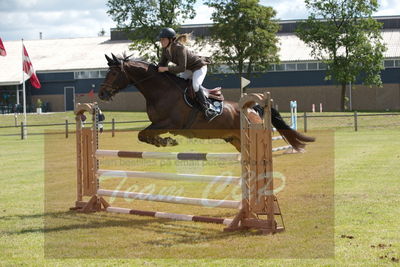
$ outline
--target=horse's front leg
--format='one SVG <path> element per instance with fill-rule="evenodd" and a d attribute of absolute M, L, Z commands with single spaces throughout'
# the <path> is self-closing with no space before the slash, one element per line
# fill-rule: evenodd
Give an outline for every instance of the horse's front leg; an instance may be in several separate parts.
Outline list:
<path fill-rule="evenodd" d="M 138 139 L 142 142 L 143 142 L 154 145 L 158 147 L 163 146 L 163 147 L 168 146 L 173 146 L 178 145 L 178 142 L 170 137 L 160 137 L 160 135 L 168 132 L 168 130 L 159 125 L 152 123 L 152 124 L 143 130 L 139 132 L 138 137 Z"/>
<path fill-rule="evenodd" d="M 241 152 L 241 135 L 239 130 L 234 130 L 231 134 L 225 137 L 222 138 L 227 142 L 231 144 L 235 147 L 238 152 Z"/>

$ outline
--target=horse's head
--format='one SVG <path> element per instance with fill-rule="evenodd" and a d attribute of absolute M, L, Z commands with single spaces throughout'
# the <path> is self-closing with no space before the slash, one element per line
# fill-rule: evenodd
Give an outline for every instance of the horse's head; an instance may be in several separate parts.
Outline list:
<path fill-rule="evenodd" d="M 101 86 L 98 95 L 101 100 L 109 101 L 116 94 L 121 90 L 127 87 L 130 82 L 127 74 L 124 69 L 123 63 L 127 60 L 118 58 L 112 54 L 112 59 L 106 55 L 105 56 L 108 62 L 109 69 L 104 82 Z"/>

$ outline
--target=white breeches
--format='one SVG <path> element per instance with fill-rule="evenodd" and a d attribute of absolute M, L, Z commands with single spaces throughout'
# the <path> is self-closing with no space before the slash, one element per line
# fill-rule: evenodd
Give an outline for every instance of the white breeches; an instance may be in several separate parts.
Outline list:
<path fill-rule="evenodd" d="M 206 76 L 207 72 L 207 67 L 206 65 L 201 68 L 193 72 L 190 70 L 186 70 L 185 72 L 179 73 L 179 76 L 184 79 L 188 79 L 192 78 L 194 91 L 197 92 L 202 84 Z"/>

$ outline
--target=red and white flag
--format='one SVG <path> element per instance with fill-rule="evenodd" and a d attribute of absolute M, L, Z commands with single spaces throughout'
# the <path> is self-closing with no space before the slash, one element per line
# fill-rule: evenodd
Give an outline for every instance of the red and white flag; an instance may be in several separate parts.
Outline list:
<path fill-rule="evenodd" d="M 94 98 L 95 96 L 94 89 L 93 89 L 89 91 L 88 96 L 90 98 Z"/>
<path fill-rule="evenodd" d="M 7 54 L 5 48 L 1 39 L 0 37 L 0 55 L 2 56 L 6 56 Z"/>
<path fill-rule="evenodd" d="M 41 85 L 39 80 L 34 70 L 28 54 L 26 49 L 24 45 L 23 46 L 23 51 L 22 55 L 23 63 L 23 70 L 30 78 L 31 83 L 33 87 L 37 88 L 41 88 Z"/>

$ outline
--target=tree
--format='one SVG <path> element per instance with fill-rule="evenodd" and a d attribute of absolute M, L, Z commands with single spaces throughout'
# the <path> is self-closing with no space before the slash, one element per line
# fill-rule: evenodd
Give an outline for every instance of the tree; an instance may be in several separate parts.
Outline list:
<path fill-rule="evenodd" d="M 196 13 L 193 6 L 197 0 L 143 0 L 139 1 L 135 0 L 108 0 L 107 5 L 109 9 L 107 12 L 117 24 L 117 27 L 124 30 L 128 33 L 128 37 L 133 41 L 131 49 L 139 51 L 141 57 L 148 60 L 155 60 L 160 58 L 161 52 L 157 37 L 161 28 L 166 27 L 177 28 L 181 22 L 187 19 L 193 19 Z"/>
<path fill-rule="evenodd" d="M 215 62 L 221 64 L 227 64 L 232 71 L 241 76 L 245 73 L 249 77 L 255 70 L 262 71 L 268 69 L 270 63 L 276 63 L 280 60 L 277 55 L 278 50 L 276 33 L 279 29 L 279 25 L 271 20 L 277 13 L 271 8 L 260 5 L 258 0 L 210 0 L 205 3 L 214 10 L 211 17 L 214 23 L 211 29 L 211 38 L 219 45 L 219 49 L 212 54 Z"/>
<path fill-rule="evenodd" d="M 106 32 L 105 31 L 103 27 L 101 30 L 101 31 L 98 32 L 98 36 L 104 36 Z"/>
<path fill-rule="evenodd" d="M 306 21 L 300 24 L 296 31 L 299 38 L 311 47 L 313 56 L 320 60 L 324 61 L 328 67 L 326 79 L 328 80 L 332 79 L 341 85 L 341 110 L 345 111 L 345 103 L 346 83 L 354 83 L 357 79 L 370 86 L 374 85 L 382 86 L 380 72 L 383 68 L 383 53 L 386 49 L 382 41 L 380 29 L 383 26 L 372 17 L 372 13 L 378 10 L 378 5 L 377 0 L 305 0 L 307 8 L 312 12 Z"/>

